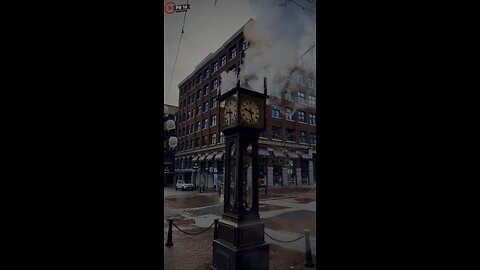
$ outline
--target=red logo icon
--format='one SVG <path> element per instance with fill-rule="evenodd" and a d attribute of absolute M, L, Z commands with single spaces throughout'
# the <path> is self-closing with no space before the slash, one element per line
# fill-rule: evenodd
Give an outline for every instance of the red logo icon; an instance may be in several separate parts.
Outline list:
<path fill-rule="evenodd" d="M 164 10 L 166 14 L 170 14 L 183 12 L 187 12 L 188 9 L 190 9 L 190 4 L 183 4 L 177 5 L 173 2 L 167 2 L 164 7 Z"/>

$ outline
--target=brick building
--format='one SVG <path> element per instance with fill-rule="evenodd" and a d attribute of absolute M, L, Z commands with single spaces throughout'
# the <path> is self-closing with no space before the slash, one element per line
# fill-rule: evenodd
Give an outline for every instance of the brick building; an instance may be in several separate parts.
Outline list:
<path fill-rule="evenodd" d="M 224 71 L 229 71 L 238 67 L 240 63 L 240 51 L 248 49 L 248 41 L 244 40 L 243 32 L 245 25 L 214 53 L 210 53 L 200 64 L 196 66 L 195 71 L 184 79 L 179 85 L 179 105 L 177 131 L 178 141 L 175 157 L 176 180 L 184 180 L 198 185 L 203 184 L 208 188 L 216 186 L 223 181 L 224 161 L 223 152 L 225 147 L 224 138 L 219 126 L 219 105 L 215 98 L 220 95 L 219 90 L 220 74 Z M 262 133 L 259 142 L 259 170 L 264 176 L 267 185 L 288 185 L 311 184 L 316 182 L 315 170 L 316 150 L 316 103 L 315 76 L 306 72 L 299 67 L 289 74 L 281 75 L 288 85 L 277 94 L 269 93 L 270 97 L 267 103 L 266 128 Z M 231 89 L 222 89 L 226 91 Z"/>

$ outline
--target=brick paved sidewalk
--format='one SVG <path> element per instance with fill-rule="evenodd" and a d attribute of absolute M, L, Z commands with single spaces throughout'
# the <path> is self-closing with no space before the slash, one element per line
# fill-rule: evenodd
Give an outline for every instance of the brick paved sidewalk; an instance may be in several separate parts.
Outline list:
<path fill-rule="evenodd" d="M 187 235 L 179 231 L 174 226 L 172 237 L 174 245 L 169 248 L 165 246 L 167 234 L 167 227 L 165 227 L 163 243 L 164 249 L 164 269 L 169 270 L 189 270 L 193 269 L 204 270 L 208 270 L 212 263 L 213 244 L 213 228 L 202 234 L 194 236 Z M 316 269 L 317 265 L 317 261 L 316 256 L 313 256 L 313 261 L 316 267 L 310 268 L 305 267 L 305 253 L 293 251 L 281 247 L 274 244 L 270 244 L 270 251 L 269 255 L 270 263 L 270 270 L 307 269 Z M 183 230 L 190 232 L 199 232 L 206 228 L 190 227 L 178 225 Z"/>

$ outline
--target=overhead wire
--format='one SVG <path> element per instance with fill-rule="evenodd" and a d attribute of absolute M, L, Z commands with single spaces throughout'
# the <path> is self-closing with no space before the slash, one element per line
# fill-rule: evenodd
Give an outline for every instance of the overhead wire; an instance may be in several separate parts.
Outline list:
<path fill-rule="evenodd" d="M 280 4 L 278 5 L 286 8 L 287 6 L 287 1 L 290 2 L 292 2 L 303 9 L 304 10 L 310 11 L 311 12 L 316 13 L 316 11 L 305 7 L 294 0 L 285 0 L 283 4 Z M 306 0 L 311 3 L 313 2 L 311 1 L 310 1 Z"/>
<path fill-rule="evenodd" d="M 182 31 L 181 32 L 177 49 L 177 51 L 173 67 L 171 75 L 171 77 L 169 85 L 167 92 L 167 94 L 170 93 L 170 90 L 173 79 L 174 73 L 176 67 L 177 59 L 178 61 L 179 50 L 184 32 L 184 28 L 186 19 L 186 16 L 187 12 L 185 12 L 184 15 L 182 27 Z M 187 6 L 189 2 L 188 0 L 187 0 Z"/>

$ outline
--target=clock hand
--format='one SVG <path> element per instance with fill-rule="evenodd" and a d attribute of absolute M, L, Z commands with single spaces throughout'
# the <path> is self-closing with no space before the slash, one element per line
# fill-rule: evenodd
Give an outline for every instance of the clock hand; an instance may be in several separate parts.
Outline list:
<path fill-rule="evenodd" d="M 249 112 L 251 117 L 250 117 L 253 122 L 253 112 L 250 108 L 248 111 Z"/>

